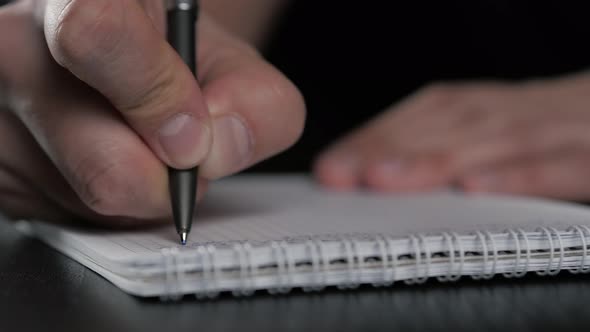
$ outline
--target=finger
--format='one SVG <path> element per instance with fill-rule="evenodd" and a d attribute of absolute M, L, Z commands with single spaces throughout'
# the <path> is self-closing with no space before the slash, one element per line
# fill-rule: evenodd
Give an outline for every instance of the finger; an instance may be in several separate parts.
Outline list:
<path fill-rule="evenodd" d="M 31 103 L 18 103 L 24 106 L 18 109 L 18 113 L 39 142 L 43 144 L 43 151 L 38 147 L 25 130 L 16 130 L 16 125 L 0 121 L 0 137 L 16 143 L 0 155 L 0 161 L 28 177 L 30 183 L 37 185 L 42 192 L 68 210 L 91 221 L 112 226 L 131 226 L 142 224 L 161 223 L 170 219 L 171 212 L 165 167 L 151 152 L 139 137 L 131 131 L 121 121 L 113 109 L 86 87 L 75 84 L 66 93 L 73 93 L 71 98 L 51 90 L 45 95 L 39 96 L 39 101 Z M 197 196 L 201 200 L 206 189 L 206 181 L 201 179 Z M 61 172 L 55 170 L 51 161 L 56 165 Z M 46 151 L 52 160 L 44 156 Z M 67 82 L 66 76 L 60 82 Z"/>
<path fill-rule="evenodd" d="M 331 189 L 344 190 L 351 190 L 365 185 L 368 189 L 385 192 L 429 191 L 452 186 L 454 181 L 455 171 L 448 156 L 444 153 L 431 152 L 427 153 L 418 153 L 398 152 L 394 149 L 389 150 L 376 147 L 369 153 L 359 153 L 349 152 L 334 156 L 329 154 L 323 154 L 314 164 L 314 173 L 318 182 Z"/>
<path fill-rule="evenodd" d="M 380 174 L 385 175 L 393 173 L 382 170 L 392 169 L 388 165 L 400 163 L 400 154 L 418 155 L 420 160 L 445 160 L 448 180 L 474 169 L 546 152 L 587 141 L 583 133 L 585 124 L 577 118 L 573 121 L 567 121 L 560 112 L 559 127 L 551 116 L 555 112 L 542 112 L 545 105 L 539 103 L 539 93 L 524 86 L 490 84 L 456 87 L 436 87 L 427 89 L 398 106 L 395 112 L 381 116 L 364 128 L 335 147 L 339 150 L 363 159 L 363 167 L 369 175 L 369 183 L 389 187 L 394 184 L 392 176 L 370 176 Z M 397 155 L 395 160 L 378 160 Z M 442 113 L 447 119 L 441 118 L 436 113 Z M 434 163 L 431 168 L 438 167 Z"/>
<path fill-rule="evenodd" d="M 145 11 L 157 31 L 164 37 L 166 33 L 166 14 L 165 1 L 143 0 L 139 0 L 140 4 Z"/>
<path fill-rule="evenodd" d="M 222 30 L 208 16 L 202 15 L 199 37 L 203 45 L 208 45 L 199 55 L 199 63 L 201 63 L 203 92 L 212 117 L 213 143 L 210 153 L 200 168 L 202 175 L 209 179 L 215 179 L 241 170 L 284 150 L 296 142 L 302 132 L 305 119 L 305 107 L 302 96 L 294 85 L 279 72 L 263 60 L 261 56 L 250 47 Z"/>
<path fill-rule="evenodd" d="M 72 219 L 72 215 L 48 201 L 35 196 L 23 195 L 6 195 L 0 194 L 0 212 L 7 217 L 13 220 L 26 219 L 42 219 L 48 221 L 64 223 L 63 222 Z"/>
<path fill-rule="evenodd" d="M 4 167 L 0 167 L 0 213 L 13 219 L 34 218 L 41 218 L 45 220 L 55 220 L 62 219 L 67 214 L 58 206 L 52 202 L 25 180 L 16 174 L 10 171 Z"/>
<path fill-rule="evenodd" d="M 12 142 L 5 145 L 0 154 L 0 196 L 6 197 L 4 206 L 10 211 L 9 215 L 14 216 L 39 218 L 44 220 L 57 221 L 63 217 L 69 217 L 75 215 L 82 217 L 86 220 L 96 219 L 96 214 L 83 204 L 31 135 L 22 124 L 11 112 L 0 113 L 0 142 Z M 29 199 L 32 204 L 26 209 L 22 208 Z"/>
<path fill-rule="evenodd" d="M 0 156 L 7 158 L 4 162 L 10 165 L 21 174 L 28 176 L 27 180 L 68 210 L 89 220 L 111 225 L 130 224 L 126 221 L 144 224 L 168 219 L 171 214 L 165 168 L 139 137 L 124 124 L 111 105 L 89 88 L 81 84 L 69 74 L 52 63 L 44 60 L 50 58 L 46 48 L 36 48 L 24 43 L 13 43 L 13 52 L 23 55 L 19 60 L 24 65 L 19 75 L 14 75 L 16 83 L 11 106 L 27 129 L 20 128 L 14 122 L 0 121 L 2 141 L 19 142 L 6 146 L 13 148 Z M 25 34 L 34 39 L 37 35 L 28 30 Z M 31 24 L 22 24 L 23 29 L 30 28 Z M 38 42 L 31 45 L 43 45 Z M 52 164 L 59 168 L 57 172 Z"/>
<path fill-rule="evenodd" d="M 578 200 L 587 200 L 590 196 L 590 183 L 585 176 L 590 165 L 590 158 L 586 150 L 581 152 L 567 152 L 557 155 L 553 155 L 542 158 L 530 159 L 489 168 L 476 173 L 465 176 L 460 181 L 461 186 L 468 192 L 489 192 L 539 196 L 559 199 Z"/>
<path fill-rule="evenodd" d="M 7 193 L 13 192 L 18 194 L 32 196 L 33 191 L 42 196 L 44 200 L 53 201 L 58 205 L 80 215 L 89 215 L 90 210 L 82 204 L 74 192 L 31 135 L 16 116 L 11 113 L 5 112 L 0 114 L 0 142 L 12 142 L 3 146 L 0 156 L 0 169 L 4 170 L 4 175 L 0 177 L 0 189 Z"/>
<path fill-rule="evenodd" d="M 169 222 L 168 218 L 157 218 L 150 220 L 120 217 L 113 219 L 95 213 L 84 205 L 67 184 L 61 175 L 55 168 L 31 135 L 16 117 L 7 110 L 0 110 L 0 142 L 11 142 L 5 145 L 0 154 L 0 197 L 10 215 L 16 218 L 34 217 L 56 222 L 63 222 L 67 220 L 73 220 L 72 216 L 76 215 L 82 217 L 86 220 L 98 222 L 103 225 L 109 225 L 115 227 L 125 227 L 143 224 Z M 207 189 L 208 184 L 206 180 L 199 179 L 197 201 L 202 200 Z M 30 204 L 24 203 L 30 201 Z"/>
<path fill-rule="evenodd" d="M 56 61 L 105 96 L 139 134 L 162 161 L 175 168 L 189 168 L 200 163 L 208 153 L 211 143 L 211 132 L 207 109 L 197 82 L 187 66 L 157 30 L 137 0 L 48 0 L 45 22 L 45 29 L 48 45 Z"/>
<path fill-rule="evenodd" d="M 350 155 L 338 155 L 334 156 L 330 155 L 323 155 L 314 162 L 313 171 L 315 177 L 318 182 L 329 189 L 340 191 L 350 191 L 358 188 L 361 184 L 361 159 L 360 161 L 357 155 L 352 154 Z"/>
<path fill-rule="evenodd" d="M 170 215 L 167 193 L 166 171 L 164 166 L 140 138 L 120 118 L 114 109 L 91 89 L 79 83 L 68 74 L 57 68 L 38 74 L 47 79 L 33 99 L 26 102 L 15 103 L 17 114 L 47 154 L 85 206 L 100 215 L 142 218 L 148 219 Z M 53 90 L 51 83 L 57 81 L 60 85 L 60 90 Z"/>
<path fill-rule="evenodd" d="M 364 183 L 371 189 L 383 192 L 417 192 L 438 190 L 452 185 L 452 178 L 447 160 L 443 157 L 435 155 L 429 155 L 427 156 L 409 156 L 405 158 L 388 159 L 385 157 L 368 162 L 363 175 Z"/>
<path fill-rule="evenodd" d="M 0 195 L 7 197 L 13 196 L 6 205 L 13 216 L 17 214 L 23 217 L 28 213 L 30 217 L 35 217 L 46 220 L 59 221 L 52 217 L 77 215 L 85 220 L 98 222 L 103 225 L 119 226 L 124 225 L 130 225 L 130 221 L 124 221 L 119 218 L 109 219 L 97 213 L 83 203 L 45 154 L 31 135 L 22 124 L 11 112 L 0 113 L 0 142 L 12 142 L 5 145 L 0 154 Z M 33 200 L 32 206 L 41 206 L 41 209 L 27 211 L 19 209 L 27 199 Z M 51 212 L 46 216 L 44 212 Z M 148 221 L 142 221 L 143 225 Z M 54 213 L 59 210 L 59 214 Z M 136 224 L 140 222 L 135 220 Z"/>
<path fill-rule="evenodd" d="M 410 191 L 434 189 L 449 184 L 452 179 L 446 156 L 438 151 L 436 147 L 425 150 L 414 150 L 405 145 L 406 140 L 402 139 L 397 132 L 400 123 L 394 113 L 389 113 L 381 116 L 337 143 L 321 154 L 314 164 L 314 172 L 319 182 L 331 188 L 338 189 L 352 189 L 365 184 L 368 188 L 380 191 Z M 413 136 L 406 137 L 409 142 L 420 138 L 423 131 L 416 131 Z"/>
<path fill-rule="evenodd" d="M 315 163 L 314 171 L 320 183 L 333 188 L 353 188 L 364 181 L 371 187 L 376 186 L 382 189 L 392 187 L 393 177 L 400 172 L 392 172 L 393 168 L 401 170 L 391 165 L 404 165 L 405 180 L 409 180 L 407 171 L 416 166 L 420 169 L 417 175 L 430 173 L 425 166 L 426 159 L 408 161 L 408 155 L 433 151 L 438 152 L 446 143 L 445 139 L 454 124 L 454 106 L 457 102 L 458 87 L 437 85 L 422 90 L 393 107 L 342 139 L 322 153 Z M 415 184 L 422 183 L 417 178 Z"/>
<path fill-rule="evenodd" d="M 293 143 L 301 133 L 304 116 L 304 106 L 300 95 L 295 87 L 279 73 L 268 65 L 248 47 L 235 46 L 240 43 L 209 23 L 203 23 L 200 36 L 202 47 L 199 56 L 204 84 L 207 85 L 206 98 L 213 114 L 217 114 L 215 145 L 203 168 L 204 177 L 215 178 L 235 172 L 284 149 Z"/>
<path fill-rule="evenodd" d="M 322 156 L 315 164 L 314 172 L 318 181 L 323 185 L 329 188 L 339 190 L 351 190 L 363 186 L 371 190 L 387 192 L 430 191 L 452 186 L 453 176 L 451 165 L 444 154 L 413 155 L 409 154 L 393 154 L 389 151 L 381 151 L 361 161 L 359 157 L 349 153 L 350 159 L 341 159 Z"/>

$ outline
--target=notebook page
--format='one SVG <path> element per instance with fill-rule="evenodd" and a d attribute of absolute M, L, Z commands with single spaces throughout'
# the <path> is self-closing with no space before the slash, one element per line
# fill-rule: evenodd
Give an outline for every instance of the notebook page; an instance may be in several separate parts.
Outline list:
<path fill-rule="evenodd" d="M 446 231 L 465 233 L 475 230 L 501 231 L 507 228 L 522 227 L 529 230 L 544 225 L 588 224 L 590 220 L 590 209 L 573 204 L 514 197 L 490 196 L 466 196 L 460 193 L 442 192 L 425 194 L 383 195 L 364 193 L 337 193 L 325 191 L 317 187 L 309 178 L 302 176 L 240 176 L 214 183 L 205 201 L 198 207 L 199 212 L 189 239 L 189 245 L 183 247 L 178 244 L 178 237 L 172 224 L 157 228 L 138 231 L 116 232 L 63 229 L 56 226 L 39 223 L 35 225 L 36 231 L 75 248 L 85 247 L 85 251 L 110 261 L 134 260 L 160 253 L 162 248 L 177 247 L 182 251 L 189 251 L 202 244 L 238 241 L 262 242 L 311 235 L 329 235 L 362 233 L 401 236 L 417 233 L 431 234 Z"/>

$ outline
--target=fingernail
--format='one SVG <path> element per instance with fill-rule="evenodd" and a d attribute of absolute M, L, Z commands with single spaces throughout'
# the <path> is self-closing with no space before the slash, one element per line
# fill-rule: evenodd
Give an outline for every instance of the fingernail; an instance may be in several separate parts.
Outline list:
<path fill-rule="evenodd" d="M 231 115 L 227 115 L 218 118 L 213 121 L 214 139 L 210 157 L 211 161 L 219 171 L 221 173 L 228 173 L 236 171 L 246 166 L 250 160 L 253 149 L 253 141 L 250 132 L 243 121 L 236 116 Z"/>
<path fill-rule="evenodd" d="M 180 113 L 170 118 L 160 127 L 159 134 L 159 138 L 161 146 L 168 159 L 172 164 L 171 166 L 182 169 L 194 167 L 199 164 L 206 155 L 209 149 L 210 133 L 208 126 L 201 120 L 192 115 L 184 113 Z"/>

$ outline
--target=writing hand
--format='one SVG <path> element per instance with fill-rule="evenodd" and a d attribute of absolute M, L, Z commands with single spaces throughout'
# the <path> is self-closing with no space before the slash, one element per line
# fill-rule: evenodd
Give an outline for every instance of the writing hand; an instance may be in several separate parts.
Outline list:
<path fill-rule="evenodd" d="M 114 0 L 49 0 L 45 3 L 38 1 L 25 1 L 3 8 L 0 14 L 0 60 L 0 83 L 8 95 L 8 112 L 0 113 L 0 141 L 11 143 L 0 154 L 0 163 L 3 173 L 0 177 L 0 209 L 15 217 L 36 217 L 72 215 L 103 223 L 132 224 L 168 219 L 170 215 L 166 165 L 185 169 L 199 164 L 202 181 L 219 178 L 243 169 L 286 148 L 297 139 L 303 127 L 304 107 L 302 99 L 296 88 L 247 44 L 227 33 L 204 13 L 199 26 L 199 85 L 181 60 L 167 43 L 164 36 L 165 14 L 162 1 Z"/>

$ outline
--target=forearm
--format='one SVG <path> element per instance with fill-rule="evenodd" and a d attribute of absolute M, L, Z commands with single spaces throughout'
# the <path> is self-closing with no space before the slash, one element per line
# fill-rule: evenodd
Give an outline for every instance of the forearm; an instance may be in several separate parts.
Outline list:
<path fill-rule="evenodd" d="M 220 24 L 233 33 L 259 48 L 263 47 L 272 29 L 272 27 L 281 12 L 290 0 L 201 0 L 201 4 L 208 13 L 216 19 Z"/>

